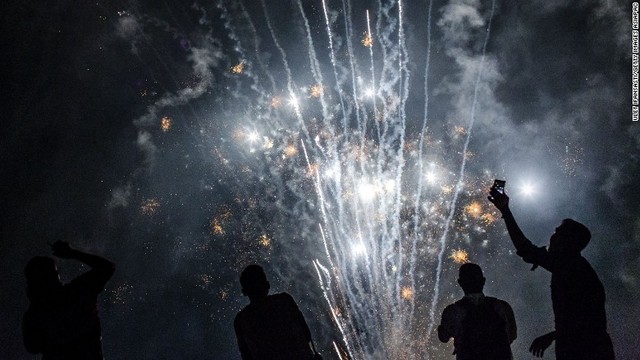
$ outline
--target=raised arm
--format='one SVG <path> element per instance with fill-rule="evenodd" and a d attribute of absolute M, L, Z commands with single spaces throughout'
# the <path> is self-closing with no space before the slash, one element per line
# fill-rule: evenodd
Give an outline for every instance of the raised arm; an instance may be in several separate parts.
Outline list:
<path fill-rule="evenodd" d="M 98 271 L 112 274 L 115 269 L 115 264 L 108 260 L 97 255 L 87 253 L 71 248 L 68 242 L 58 241 L 51 245 L 54 255 L 64 259 L 75 259 L 84 263 L 93 269 Z"/>
<path fill-rule="evenodd" d="M 524 250 L 532 245 L 521 230 L 509 208 L 509 198 L 506 194 L 498 192 L 496 189 L 491 189 L 488 199 L 501 212 L 507 228 L 507 230 L 514 246 L 519 251 Z"/>
<path fill-rule="evenodd" d="M 83 276 L 83 281 L 90 281 L 95 283 L 97 292 L 100 292 L 106 283 L 111 277 L 115 271 L 115 264 L 108 260 L 100 256 L 84 252 L 71 248 L 67 242 L 57 241 L 51 247 L 55 256 L 65 259 L 75 259 L 84 263 L 90 267 L 91 271 Z"/>
<path fill-rule="evenodd" d="M 531 242 L 524 234 L 517 223 L 509 207 L 509 197 L 504 193 L 498 191 L 494 188 L 491 188 L 488 199 L 502 214 L 504 220 L 511 240 L 516 250 L 518 255 L 522 257 L 525 262 L 534 264 L 532 271 L 539 265 L 551 271 L 551 261 L 548 253 L 544 247 L 538 247 L 532 244 Z"/>

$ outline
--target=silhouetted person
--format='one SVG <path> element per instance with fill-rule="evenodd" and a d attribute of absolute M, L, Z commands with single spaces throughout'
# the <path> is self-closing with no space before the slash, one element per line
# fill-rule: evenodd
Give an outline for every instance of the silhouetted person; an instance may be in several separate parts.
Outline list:
<path fill-rule="evenodd" d="M 460 266 L 458 283 L 464 291 L 464 297 L 458 301 L 446 307 L 442 314 L 441 323 L 438 327 L 438 336 L 441 342 L 448 342 L 453 336 L 454 340 L 454 353 L 458 360 L 512 360 L 510 345 L 517 337 L 517 330 L 514 315 L 511 307 L 507 302 L 493 297 L 488 297 L 483 294 L 483 288 L 486 280 L 479 265 L 467 263 Z"/>
<path fill-rule="evenodd" d="M 237 314 L 234 325 L 240 352 L 243 360 L 268 360 L 272 359 L 285 360 L 301 360 L 312 359 L 315 354 L 312 350 L 311 335 L 309 328 L 302 314 L 292 297 L 286 293 L 268 295 L 270 285 L 262 268 L 257 265 L 250 265 L 243 270 L 240 279 L 243 295 L 248 296 L 250 303 Z"/>
<path fill-rule="evenodd" d="M 591 235 L 587 227 L 571 219 L 565 219 L 550 237 L 548 248 L 535 246 L 526 237 L 519 227 L 509 208 L 509 197 L 493 188 L 489 192 L 489 199 L 503 215 L 509 235 L 519 255 L 524 261 L 533 265 L 532 271 L 539 266 L 551 272 L 551 293 L 555 322 L 555 330 L 534 340 L 529 350 L 536 356 L 542 357 L 544 352 L 555 339 L 556 360 L 574 359 L 587 360 L 606 360 L 615 359 L 611 340 L 607 331 L 604 288 L 599 278 L 587 260 L 580 253 L 589 243 Z"/>
<path fill-rule="evenodd" d="M 86 253 L 73 249 L 65 242 L 58 241 L 51 246 L 55 256 L 64 259 L 77 259 L 92 268 L 69 283 L 62 285 L 55 262 L 51 257 L 33 257 L 24 269 L 27 280 L 27 295 L 31 303 L 23 317 L 23 338 L 26 349 L 33 354 L 43 353 L 42 360 L 102 360 L 101 328 L 97 308 L 97 297 L 113 274 L 115 269 L 114 264 L 99 256 Z"/>

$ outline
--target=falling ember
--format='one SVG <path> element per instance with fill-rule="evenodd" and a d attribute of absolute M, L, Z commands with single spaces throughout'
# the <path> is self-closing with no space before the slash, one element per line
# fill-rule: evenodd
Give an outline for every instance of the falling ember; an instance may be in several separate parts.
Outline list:
<path fill-rule="evenodd" d="M 207 274 L 201 274 L 197 276 L 199 284 L 198 285 L 200 288 L 205 289 L 206 289 L 213 283 L 214 279 L 211 275 Z"/>
<path fill-rule="evenodd" d="M 320 166 L 316 163 L 310 163 L 308 167 L 308 175 L 310 176 L 314 176 L 318 173 L 319 167 Z"/>
<path fill-rule="evenodd" d="M 491 213 L 484 213 L 483 215 L 482 213 L 481 219 L 487 224 L 491 224 L 495 222 L 497 220 L 497 216 Z"/>
<path fill-rule="evenodd" d="M 274 145 L 274 143 L 273 139 L 269 138 L 265 138 L 264 140 L 264 144 L 263 145 L 264 149 L 272 149 Z"/>
<path fill-rule="evenodd" d="M 220 299 L 224 300 L 228 299 L 229 295 L 229 291 L 225 289 L 221 289 L 219 292 L 219 295 Z"/>
<path fill-rule="evenodd" d="M 342 311 L 338 308 L 331 308 L 331 310 L 336 317 L 338 317 L 342 316 Z"/>
<path fill-rule="evenodd" d="M 408 300 L 409 300 L 413 299 L 414 293 L 413 289 L 412 288 L 408 286 L 404 286 L 401 290 L 401 295 L 403 299 Z"/>
<path fill-rule="evenodd" d="M 155 198 L 151 198 L 143 201 L 140 206 L 140 211 L 143 215 L 150 216 L 154 215 L 157 211 L 160 206 L 160 202 L 156 199 Z"/>
<path fill-rule="evenodd" d="M 270 246 L 271 244 L 271 240 L 266 234 L 262 234 L 259 239 L 259 244 L 265 248 Z"/>
<path fill-rule="evenodd" d="M 466 131 L 465 127 L 459 126 L 455 126 L 454 129 L 455 134 L 458 135 L 466 135 L 467 131 Z"/>
<path fill-rule="evenodd" d="M 163 132 L 167 132 L 171 129 L 172 125 L 173 122 L 171 118 L 164 116 L 161 120 L 161 128 Z"/>
<path fill-rule="evenodd" d="M 470 151 L 466 151 L 464 154 L 464 157 L 468 160 L 472 159 L 475 155 L 474 153 Z"/>
<path fill-rule="evenodd" d="M 232 134 L 232 138 L 236 141 L 240 141 L 246 137 L 247 135 L 240 129 L 236 129 Z"/>
<path fill-rule="evenodd" d="M 454 189 L 454 187 L 450 185 L 443 185 L 441 188 L 444 194 L 447 195 L 452 193 Z"/>
<path fill-rule="evenodd" d="M 287 157 L 293 157 L 298 154 L 298 149 L 293 145 L 287 145 L 284 149 L 284 155 Z"/>
<path fill-rule="evenodd" d="M 134 287 L 129 284 L 125 283 L 112 290 L 111 295 L 111 299 L 114 304 L 118 304 L 122 305 L 126 303 L 132 292 Z"/>
<path fill-rule="evenodd" d="M 374 42 L 373 38 L 371 34 L 367 32 L 364 33 L 364 38 L 361 40 L 362 44 L 366 47 L 372 47 Z"/>
<path fill-rule="evenodd" d="M 278 96 L 276 96 L 271 99 L 271 107 L 276 108 L 280 108 L 282 105 L 282 99 Z"/>
<path fill-rule="evenodd" d="M 465 213 L 476 219 L 481 217 L 482 215 L 482 206 L 476 201 L 473 202 L 465 206 L 464 209 Z"/>
<path fill-rule="evenodd" d="M 220 221 L 219 220 L 214 218 L 215 219 L 211 220 L 211 228 L 212 234 L 217 235 L 223 235 L 225 232 L 223 227 Z"/>
<path fill-rule="evenodd" d="M 320 84 L 315 84 L 317 85 L 313 85 L 310 89 L 310 96 L 314 98 L 318 98 L 322 96 L 324 93 L 323 85 L 322 87 Z"/>
<path fill-rule="evenodd" d="M 231 68 L 231 72 L 235 74 L 241 74 L 244 72 L 245 66 L 244 62 L 240 62 L 240 63 L 236 65 Z"/>
<path fill-rule="evenodd" d="M 453 250 L 450 256 L 448 257 L 451 259 L 456 263 L 461 264 L 468 263 L 469 261 L 469 256 L 466 250 L 458 249 L 457 250 Z"/>

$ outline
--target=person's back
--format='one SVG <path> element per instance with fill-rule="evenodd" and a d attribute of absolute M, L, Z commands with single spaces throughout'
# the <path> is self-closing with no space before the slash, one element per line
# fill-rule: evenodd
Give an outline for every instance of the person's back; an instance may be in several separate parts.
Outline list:
<path fill-rule="evenodd" d="M 309 330 L 301 315 L 299 310 L 292 297 L 287 292 L 273 295 L 269 295 L 261 301 L 253 302 L 240 311 L 236 317 L 235 324 L 236 331 L 240 332 L 253 359 L 308 359 L 313 355 L 308 344 L 309 340 Z"/>
<path fill-rule="evenodd" d="M 270 285 L 262 268 L 257 265 L 250 265 L 243 270 L 240 279 L 243 295 L 248 296 L 250 300 L 250 304 L 240 311 L 235 318 L 234 326 L 240 352 L 243 360 L 301 360 L 312 359 L 315 354 L 312 350 L 311 333 L 301 312 L 290 294 L 282 293 L 268 296 Z"/>
<path fill-rule="evenodd" d="M 512 360 L 510 345 L 517 336 L 515 320 L 512 309 L 507 302 L 493 297 L 484 296 L 482 292 L 485 280 L 479 266 L 475 264 L 463 264 L 460 269 L 460 277 L 458 281 L 466 294 L 463 298 L 445 308 L 442 314 L 441 324 L 438 328 L 438 337 L 443 342 L 448 342 L 450 338 L 454 339 L 455 352 L 457 360 Z"/>
<path fill-rule="evenodd" d="M 476 360 L 484 359 L 489 360 L 511 359 L 510 344 L 506 330 L 506 322 L 498 311 L 498 306 L 505 306 L 505 303 L 495 298 L 486 296 L 481 298 L 476 303 L 467 297 L 460 300 L 455 304 L 462 307 L 465 315 L 462 321 L 461 332 L 459 336 L 454 339 L 458 359 L 463 360 L 471 359 Z"/>
<path fill-rule="evenodd" d="M 80 252 L 69 248 L 67 244 L 58 242 L 54 247 L 54 254 L 66 258 L 75 258 L 88 264 L 93 268 L 64 286 L 59 280 L 53 259 L 45 257 L 37 257 L 31 260 L 25 270 L 28 280 L 28 294 L 30 304 L 23 318 L 23 336 L 26 349 L 33 354 L 43 353 L 43 360 L 103 360 L 100 321 L 98 316 L 97 299 L 107 280 L 113 275 L 114 267 L 112 263 L 97 256 Z"/>
<path fill-rule="evenodd" d="M 605 295 L 604 288 L 596 273 L 586 259 L 580 256 L 575 258 L 565 259 L 561 262 L 555 262 L 552 271 L 551 286 L 552 302 L 555 318 L 556 342 L 556 351 L 560 358 L 575 359 L 605 359 L 610 358 L 612 353 L 611 344 L 607 331 L 605 305 Z"/>

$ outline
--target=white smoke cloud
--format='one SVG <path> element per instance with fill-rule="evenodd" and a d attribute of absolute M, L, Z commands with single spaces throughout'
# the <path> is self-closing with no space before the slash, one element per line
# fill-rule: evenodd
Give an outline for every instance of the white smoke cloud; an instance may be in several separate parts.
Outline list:
<path fill-rule="evenodd" d="M 118 207 L 128 207 L 131 196 L 131 190 L 132 186 L 131 183 L 127 183 L 127 184 L 121 187 L 116 188 L 111 191 L 111 198 L 109 201 L 107 206 L 110 211 Z"/>
<path fill-rule="evenodd" d="M 130 42 L 131 48 L 131 52 L 136 55 L 138 55 L 138 49 L 137 45 L 139 38 L 142 34 L 142 28 L 139 22 L 136 17 L 128 15 L 119 18 L 116 24 L 116 34 L 117 36 Z"/>

